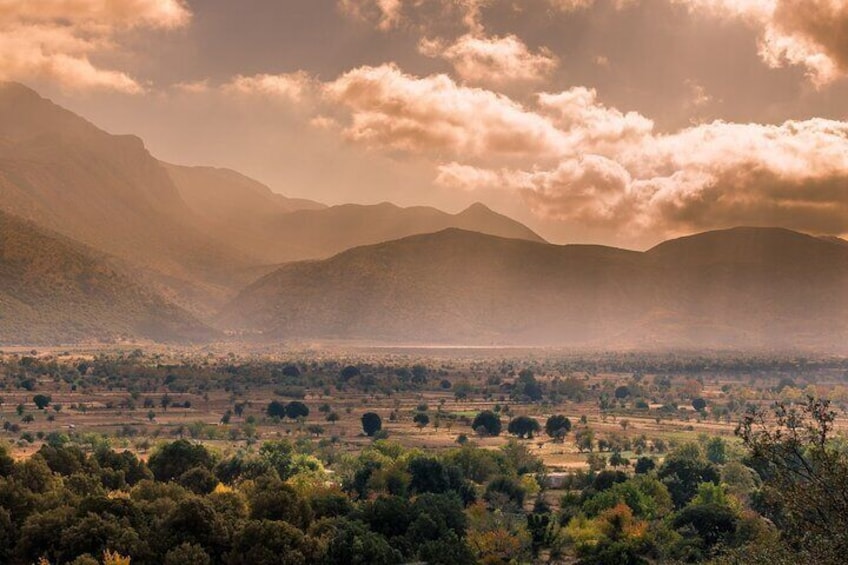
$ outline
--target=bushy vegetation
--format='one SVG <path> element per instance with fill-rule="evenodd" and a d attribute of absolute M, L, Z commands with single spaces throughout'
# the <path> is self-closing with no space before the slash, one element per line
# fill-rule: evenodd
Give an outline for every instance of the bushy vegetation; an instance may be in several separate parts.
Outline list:
<path fill-rule="evenodd" d="M 154 563 L 158 564 L 367 563 L 581 563 L 585 564 L 696 563 L 843 563 L 846 545 L 848 454 L 837 415 L 846 367 L 830 360 L 813 369 L 827 375 L 814 388 L 837 401 L 807 400 L 799 392 L 813 392 L 806 364 L 790 366 L 743 360 L 715 361 L 707 368 L 674 358 L 651 366 L 639 357 L 630 362 L 641 370 L 597 375 L 620 361 L 544 361 L 522 370 L 507 362 L 398 365 L 327 360 L 277 362 L 229 359 L 174 363 L 135 353 L 126 356 L 67 360 L 15 355 L 0 361 L 0 419 L 4 420 L 0 454 L 0 564 Z M 104 434 L 84 429 L 99 413 L 109 420 Z M 562 456 L 586 465 L 556 467 Z M 189 419 L 189 414 L 208 414 L 206 421 Z"/>

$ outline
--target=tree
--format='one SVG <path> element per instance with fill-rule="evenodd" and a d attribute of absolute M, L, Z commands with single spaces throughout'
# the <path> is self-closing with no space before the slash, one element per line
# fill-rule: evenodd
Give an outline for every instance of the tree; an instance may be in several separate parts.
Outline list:
<path fill-rule="evenodd" d="M 344 518 L 339 518 L 321 525 L 323 531 L 319 530 L 316 534 L 329 538 L 324 563 L 341 563 L 353 565 L 393 565 L 403 562 L 402 556 L 398 550 L 392 547 L 385 537 L 369 530 L 366 525 L 358 521 L 351 521 Z"/>
<path fill-rule="evenodd" d="M 727 453 L 726 442 L 720 437 L 715 436 L 711 438 L 706 445 L 706 457 L 711 463 L 722 465 L 727 462 Z"/>
<path fill-rule="evenodd" d="M 539 431 L 541 427 L 538 421 L 533 418 L 525 416 L 518 416 L 510 421 L 508 427 L 508 432 L 521 438 L 532 439 L 534 433 Z"/>
<path fill-rule="evenodd" d="M 340 376 L 342 380 L 346 382 L 353 378 L 361 375 L 361 372 L 359 368 L 351 365 L 343 368 L 340 372 Z"/>
<path fill-rule="evenodd" d="M 204 551 L 202 547 L 196 544 L 183 543 L 167 552 L 165 556 L 164 565 L 209 565 L 211 562 L 209 555 Z"/>
<path fill-rule="evenodd" d="M 276 400 L 270 402 L 266 410 L 267 416 L 274 418 L 274 417 L 282 419 L 286 416 L 286 406 L 282 403 Z"/>
<path fill-rule="evenodd" d="M 650 457 L 643 456 L 638 458 L 634 467 L 635 474 L 645 474 L 656 468 L 656 462 Z"/>
<path fill-rule="evenodd" d="M 300 418 L 304 418 L 308 417 L 310 411 L 308 407 L 303 403 L 299 401 L 293 401 L 288 403 L 285 407 L 285 416 L 293 420 Z"/>
<path fill-rule="evenodd" d="M 210 493 L 216 488 L 218 481 L 211 471 L 203 467 L 193 467 L 182 474 L 179 478 L 179 483 L 188 490 L 199 495 L 205 495 Z"/>
<path fill-rule="evenodd" d="M 210 471 L 214 464 L 214 459 L 211 453 L 202 445 L 192 443 L 184 438 L 163 446 L 152 454 L 148 461 L 148 465 L 155 478 L 160 481 L 167 481 L 175 479 L 181 476 L 190 469 L 200 466 Z"/>
<path fill-rule="evenodd" d="M 616 388 L 614 392 L 614 396 L 618 399 L 622 399 L 626 398 L 630 396 L 631 392 L 628 386 L 623 385 Z"/>
<path fill-rule="evenodd" d="M 729 507 L 713 503 L 706 504 L 694 504 L 686 507 L 675 516 L 672 522 L 673 527 L 677 529 L 685 528 L 689 531 L 693 530 L 701 538 L 705 550 L 709 550 L 718 543 L 728 537 L 736 531 L 738 518 L 735 512 Z"/>
<path fill-rule="evenodd" d="M 294 474 L 294 448 L 290 442 L 283 440 L 267 441 L 259 448 L 259 454 L 262 459 L 273 467 L 280 479 L 286 480 Z"/>
<path fill-rule="evenodd" d="M 417 412 L 413 418 L 414 423 L 420 428 L 422 428 L 428 425 L 430 420 L 428 414 L 421 412 Z"/>
<path fill-rule="evenodd" d="M 372 437 L 379 431 L 382 429 L 382 421 L 379 415 L 373 412 L 367 412 L 361 416 L 362 427 L 364 432 L 367 436 Z"/>
<path fill-rule="evenodd" d="M 808 554 L 809 563 L 842 563 L 848 552 L 848 531 L 845 527 L 845 518 L 848 514 L 848 454 L 840 442 L 835 441 L 834 425 L 836 413 L 830 409 L 830 401 L 808 397 L 807 402 L 799 408 L 777 404 L 771 415 L 761 411 L 748 414 L 736 430 L 750 454 L 750 464 L 763 480 L 762 497 L 765 515 L 775 523 L 787 542 Z"/>
<path fill-rule="evenodd" d="M 213 562 L 220 562 L 220 556 L 228 541 L 227 524 L 223 518 L 216 510 L 208 498 L 192 496 L 179 501 L 167 515 L 162 526 L 162 530 L 167 544 L 172 547 L 178 546 L 185 543 L 199 545 L 211 556 Z"/>
<path fill-rule="evenodd" d="M 9 476 L 12 472 L 14 468 L 14 460 L 11 456 L 7 447 L 2 443 L 0 443 L 0 477 L 5 477 Z"/>
<path fill-rule="evenodd" d="M 33 397 L 33 401 L 36 406 L 39 410 L 44 410 L 50 403 L 52 399 L 49 395 L 38 394 Z"/>
<path fill-rule="evenodd" d="M 506 502 L 512 502 L 517 508 L 521 508 L 526 495 L 526 491 L 522 485 L 515 479 L 504 476 L 493 479 L 487 486 L 484 496 L 485 500 L 494 506 L 502 506 Z"/>
<path fill-rule="evenodd" d="M 572 427 L 571 421 L 566 417 L 562 415 L 555 415 L 548 418 L 545 424 L 545 431 L 547 435 L 556 441 L 563 441 L 565 437 L 571 429 Z"/>
<path fill-rule="evenodd" d="M 413 459 L 409 462 L 408 468 L 410 475 L 410 489 L 414 492 L 422 493 L 426 492 L 435 493 L 442 493 L 452 490 L 456 490 L 462 486 L 462 479 L 457 472 L 457 468 L 449 468 L 437 458 L 420 456 Z"/>
<path fill-rule="evenodd" d="M 586 427 L 578 430 L 575 434 L 575 439 L 577 447 L 580 452 L 589 451 L 591 452 L 594 446 L 594 432 Z"/>
<path fill-rule="evenodd" d="M 281 372 L 284 376 L 291 377 L 298 377 L 302 374 L 297 366 L 293 364 L 289 364 L 284 366 Z"/>
<path fill-rule="evenodd" d="M 413 382 L 417 384 L 423 384 L 427 382 L 428 374 L 429 372 L 426 366 L 419 364 L 417 364 L 412 367 L 412 372 Z"/>
<path fill-rule="evenodd" d="M 524 399 L 532 401 L 542 400 L 543 392 L 542 388 L 536 379 L 532 371 L 525 369 L 520 372 L 514 388 L 512 396 L 518 399 Z"/>
<path fill-rule="evenodd" d="M 622 456 L 620 450 L 615 450 L 610 457 L 609 464 L 614 468 L 621 466 L 627 466 L 631 463 L 628 459 Z"/>
<path fill-rule="evenodd" d="M 481 435 L 488 436 L 497 436 L 501 433 L 502 425 L 499 416 L 490 410 L 486 410 L 479 413 L 472 422 L 472 428 Z"/>
<path fill-rule="evenodd" d="M 701 483 L 710 482 L 718 484 L 720 480 L 719 470 L 711 463 L 704 458 L 697 444 L 684 444 L 669 455 L 657 471 L 658 478 L 665 484 L 668 489 L 676 508 L 682 508 L 694 497 Z"/>
<path fill-rule="evenodd" d="M 251 518 L 257 520 L 265 520 L 284 521 L 305 530 L 312 521 L 313 515 L 307 500 L 297 495 L 293 487 L 283 482 L 276 477 L 266 475 L 258 478 L 255 482 L 256 487 L 248 497 Z"/>
<path fill-rule="evenodd" d="M 696 411 L 700 412 L 704 410 L 707 406 L 707 402 L 702 398 L 699 397 L 692 400 L 692 406 Z"/>
<path fill-rule="evenodd" d="M 227 563 L 234 565 L 272 565 L 280 563 L 316 563 L 320 554 L 317 542 L 305 535 L 297 528 L 285 522 L 265 520 L 252 520 L 247 522 L 235 536 L 233 542 L 233 548 L 227 556 Z"/>

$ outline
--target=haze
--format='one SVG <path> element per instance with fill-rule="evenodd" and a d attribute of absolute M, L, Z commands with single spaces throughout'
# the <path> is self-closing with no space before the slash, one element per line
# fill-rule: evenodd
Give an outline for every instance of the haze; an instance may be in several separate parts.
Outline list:
<path fill-rule="evenodd" d="M 227 166 L 264 182 L 280 193 L 330 204 L 393 202 L 402 205 L 432 205 L 453 213 L 478 200 L 525 223 L 550 241 L 604 243 L 641 249 L 672 236 L 739 225 L 784 227 L 809 233 L 838 235 L 848 232 L 848 82 L 847 3 L 840 0 L 429 0 L 202 1 L 162 0 L 50 0 L 38 3 L 4 0 L 0 2 L 0 78 L 23 82 L 110 132 L 139 134 L 155 157 L 174 163 Z"/>

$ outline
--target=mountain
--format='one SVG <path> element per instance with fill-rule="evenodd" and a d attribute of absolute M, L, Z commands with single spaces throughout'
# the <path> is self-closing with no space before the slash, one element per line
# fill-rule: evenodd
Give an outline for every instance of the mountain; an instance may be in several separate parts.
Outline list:
<path fill-rule="evenodd" d="M 349 250 L 327 260 L 287 264 L 246 288 L 223 311 L 218 321 L 233 329 L 264 334 L 269 339 L 308 338 L 420 343 L 569 345 L 600 348 L 811 347 L 844 350 L 848 331 L 848 246 L 782 229 L 743 228 L 705 233 L 666 242 L 644 253 L 597 246 L 571 245 L 561 246 L 491 236 L 454 229 Z"/>
<path fill-rule="evenodd" d="M 195 215 L 205 221 L 205 230 L 243 252 L 258 258 L 261 263 L 274 264 L 296 260 L 326 258 L 353 247 L 383 242 L 417 234 L 436 232 L 452 227 L 494 235 L 540 242 L 545 241 L 527 227 L 478 203 L 457 214 L 449 214 L 434 208 L 421 206 L 404 208 L 388 203 L 373 205 L 348 204 L 329 207 L 310 200 L 288 198 L 274 192 L 266 186 L 235 171 L 205 167 L 185 167 L 162 163 L 183 200 Z"/>
<path fill-rule="evenodd" d="M 163 342 L 211 339 L 215 335 L 212 330 L 185 311 L 135 283 L 128 277 L 112 268 L 103 255 L 59 235 L 39 228 L 31 223 L 0 212 L 0 345 L 59 343 L 148 339 Z"/>
<path fill-rule="evenodd" d="M 0 210 L 21 217 L 108 254 L 112 265 L 188 310 L 207 319 L 235 295 L 236 291 L 280 262 L 311 258 L 324 258 L 351 247 L 455 226 L 504 236 L 540 240 L 538 236 L 524 226 L 479 205 L 454 216 L 431 208 L 399 208 L 393 205 L 328 207 L 308 200 L 287 198 L 235 171 L 205 167 L 187 167 L 162 163 L 151 155 L 139 138 L 129 135 L 112 135 L 18 83 L 0 83 Z"/>
<path fill-rule="evenodd" d="M 162 165 L 170 177 L 183 201 L 197 215 L 210 223 L 222 226 L 232 225 L 237 226 L 242 223 L 304 209 L 317 210 L 326 208 L 324 204 L 304 199 L 289 198 L 275 192 L 261 183 L 230 169 L 199 166 L 180 166 L 162 162 Z"/>
<path fill-rule="evenodd" d="M 253 252 L 274 263 L 306 259 L 326 258 L 353 247 L 378 243 L 398 239 L 412 235 L 437 232 L 449 228 L 456 228 L 504 237 L 540 242 L 545 241 L 527 227 L 478 203 L 457 214 L 450 214 L 431 207 L 420 206 L 403 208 L 390 203 L 373 205 L 346 204 L 322 209 L 303 209 L 255 222 L 247 231 L 253 233 Z"/>
<path fill-rule="evenodd" d="M 404 208 L 386 202 L 370 206 L 347 204 L 320 210 L 300 210 L 278 217 L 269 228 L 281 235 L 273 240 L 281 242 L 279 261 L 302 259 L 325 258 L 350 248 L 403 238 L 412 235 L 437 232 L 450 228 L 456 228 L 509 238 L 540 242 L 545 241 L 529 228 L 478 203 L 457 214 L 451 214 L 426 206 L 416 206 Z"/>
<path fill-rule="evenodd" d="M 133 136 L 111 135 L 19 84 L 3 82 L 0 86 L 0 210 L 25 218 L 122 260 L 148 282 L 195 311 L 208 313 L 231 295 L 234 284 L 233 273 L 252 264 L 254 260 L 216 240 L 203 231 L 204 225 L 185 204 L 165 168 L 149 154 L 141 140 Z"/>

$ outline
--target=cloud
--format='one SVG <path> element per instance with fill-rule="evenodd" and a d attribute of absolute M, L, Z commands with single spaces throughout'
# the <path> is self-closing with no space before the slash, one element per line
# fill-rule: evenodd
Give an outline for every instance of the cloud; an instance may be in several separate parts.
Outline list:
<path fill-rule="evenodd" d="M 204 94 L 210 92 L 211 89 L 208 78 L 201 80 L 180 82 L 172 85 L 171 88 L 179 92 L 190 94 Z"/>
<path fill-rule="evenodd" d="M 587 8 L 592 6 L 595 2 L 595 0 L 548 0 L 551 6 L 559 10 L 566 11 L 568 12 Z"/>
<path fill-rule="evenodd" d="M 564 155 L 560 163 L 551 169 L 484 169 L 451 163 L 440 167 L 437 183 L 467 190 L 478 188 L 499 188 L 519 193 L 535 213 L 545 217 L 591 225 L 605 225 L 621 233 L 639 234 L 650 233 L 660 237 L 703 229 L 741 225 L 779 225 L 813 232 L 848 233 L 848 122 L 814 119 L 777 125 L 737 124 L 718 121 L 667 134 L 653 134 L 616 145 L 605 155 Z"/>
<path fill-rule="evenodd" d="M 810 79 L 816 86 L 821 87 L 848 74 L 848 1 L 844 0 L 670 0 L 675 3 L 687 5 L 690 10 L 726 19 L 740 19 L 759 29 L 759 55 L 770 66 L 776 68 L 792 65 L 804 66 Z"/>
<path fill-rule="evenodd" d="M 759 54 L 764 62 L 771 67 L 801 66 L 806 69 L 809 79 L 820 88 L 848 74 L 848 0 L 666 0 L 672 4 L 683 5 L 694 13 L 723 19 L 743 21 L 758 33 Z M 433 29 L 457 22 L 470 34 L 452 44 L 444 45 L 424 43 L 425 51 L 459 63 L 472 62 L 477 54 L 484 56 L 487 48 L 491 49 L 494 45 L 476 44 L 470 40 L 483 37 L 482 9 L 497 5 L 516 8 L 516 4 L 506 0 L 339 0 L 340 7 L 346 13 L 385 31 L 403 26 L 415 27 L 430 36 Z M 541 9 L 545 6 L 566 14 L 591 8 L 597 0 L 539 0 L 534 4 L 529 1 L 522 9 Z M 621 10 L 641 0 L 613 0 L 614 7 Z M 488 43 L 493 44 L 497 38 L 490 38 Z"/>
<path fill-rule="evenodd" d="M 142 91 L 143 87 L 126 72 L 101 68 L 91 61 L 92 56 L 116 50 L 120 34 L 134 28 L 156 28 L 169 29 L 185 25 L 190 20 L 190 12 L 180 0 L 42 0 L 35 2 L 0 0 L 0 79 L 7 80 L 49 79 L 67 88 L 100 88 L 135 93 Z"/>
<path fill-rule="evenodd" d="M 0 22 L 6 23 L 37 22 L 65 22 L 77 25 L 91 25 L 97 27 L 129 28 L 141 26 L 171 28 L 183 26 L 190 20 L 190 12 L 181 0 L 40 0 L 36 1 L 0 0 Z"/>
<path fill-rule="evenodd" d="M 617 225 L 629 223 L 637 201 L 631 197 L 630 188 L 633 180 L 628 172 L 620 163 L 599 155 L 585 155 L 563 160 L 552 169 L 516 170 L 503 169 L 497 171 L 459 164 L 455 162 L 439 166 L 436 181 L 439 185 L 469 190 L 491 188 L 511 190 L 520 194 L 535 214 L 552 219 L 597 225 Z"/>
<path fill-rule="evenodd" d="M 654 129 L 653 121 L 635 112 L 624 113 L 614 108 L 609 108 L 598 102 L 596 90 L 583 87 L 575 87 L 560 93 L 542 93 L 538 95 L 539 112 L 547 115 L 558 128 L 564 132 L 569 142 L 567 147 L 561 147 L 568 152 L 588 151 L 600 151 L 624 143 L 638 143 Z"/>
<path fill-rule="evenodd" d="M 277 75 L 263 74 L 248 76 L 239 75 L 223 86 L 223 91 L 234 94 L 261 95 L 277 98 L 281 98 L 293 102 L 300 102 L 307 98 L 315 89 L 315 81 L 304 71 Z"/>
<path fill-rule="evenodd" d="M 325 97 L 349 111 L 349 121 L 343 132 L 348 139 L 384 149 L 437 155 L 443 153 L 459 153 L 469 158 L 522 157 L 537 155 L 555 155 L 566 139 L 548 118 L 527 110 L 520 104 L 504 96 L 488 90 L 457 85 L 448 75 L 436 75 L 420 78 L 403 73 L 396 65 L 388 64 L 377 67 L 365 66 L 352 70 L 324 86 Z"/>
<path fill-rule="evenodd" d="M 422 40 L 419 45 L 419 51 L 426 56 L 444 59 L 452 64 L 458 76 L 467 83 L 500 86 L 517 82 L 541 82 L 551 74 L 558 66 L 558 59 L 545 47 L 534 53 L 516 36 L 492 37 L 479 36 L 474 34 L 465 34 L 452 43 L 448 44 L 441 40 Z"/>
<path fill-rule="evenodd" d="M 848 122 L 817 119 L 771 124 L 709 122 L 670 132 L 658 132 L 653 121 L 637 112 L 627 112 L 602 104 L 595 90 L 583 87 L 538 94 L 532 104 L 524 104 L 487 89 L 463 85 L 442 74 L 419 77 L 407 74 L 394 64 L 359 67 L 316 87 L 333 116 L 329 124 L 348 140 L 391 153 L 402 152 L 422 157 L 437 165 L 436 184 L 461 190 L 498 189 L 515 193 L 540 217 L 607 228 L 621 234 L 662 237 L 700 229 L 738 225 L 782 225 L 806 231 L 848 233 Z M 695 103 L 704 103 L 705 93 L 695 88 Z"/>
<path fill-rule="evenodd" d="M 338 0 L 339 9 L 349 17 L 369 23 L 382 31 L 387 31 L 404 26 L 410 26 L 425 30 L 441 25 L 457 23 L 471 31 L 481 31 L 479 20 L 481 8 L 485 5 L 491 4 L 493 0 Z"/>

